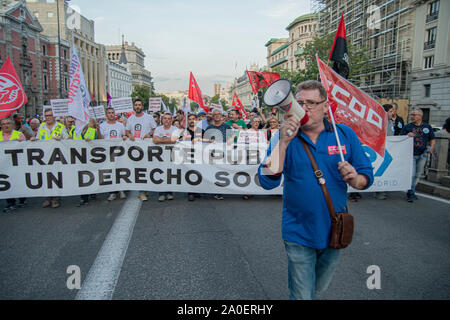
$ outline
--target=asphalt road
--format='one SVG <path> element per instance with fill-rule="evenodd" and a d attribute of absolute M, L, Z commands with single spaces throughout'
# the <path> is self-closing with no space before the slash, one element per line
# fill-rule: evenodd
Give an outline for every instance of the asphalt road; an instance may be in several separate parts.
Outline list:
<path fill-rule="evenodd" d="M 105 194 L 81 209 L 76 207 L 79 197 L 63 197 L 61 209 L 41 209 L 42 198 L 29 198 L 27 207 L 8 214 L 0 213 L 0 299 L 75 299 L 80 290 L 67 288 L 67 280 L 72 274 L 67 272 L 68 266 L 78 266 L 81 273 L 82 290 L 86 279 L 97 279 L 101 276 L 116 278 L 106 286 L 113 299 L 226 299 L 275 300 L 288 298 L 287 279 L 287 262 L 281 235 L 281 196 L 256 196 L 246 201 L 239 196 L 225 196 L 225 201 L 216 200 L 209 195 L 188 203 L 186 194 L 175 194 L 175 200 L 158 203 L 152 192 L 149 201 L 142 203 L 135 220 L 130 220 L 131 232 L 127 236 L 121 224 L 116 225 L 122 215 L 128 215 L 122 208 L 127 200 L 117 200 L 107 204 Z M 371 194 L 364 194 L 363 199 L 356 203 L 349 203 L 349 210 L 355 217 L 356 228 L 353 243 L 342 252 L 337 270 L 328 290 L 320 299 L 450 299 L 450 204 L 422 197 L 412 204 L 405 201 L 404 193 L 391 193 L 388 200 L 374 200 Z M 109 269 L 114 262 L 97 261 L 105 248 L 114 254 L 123 249 L 123 255 L 115 273 Z M 368 266 L 379 266 L 381 289 L 368 289 L 367 282 L 372 273 L 367 273 Z M 110 244 L 115 241 L 126 243 L 122 247 Z"/>

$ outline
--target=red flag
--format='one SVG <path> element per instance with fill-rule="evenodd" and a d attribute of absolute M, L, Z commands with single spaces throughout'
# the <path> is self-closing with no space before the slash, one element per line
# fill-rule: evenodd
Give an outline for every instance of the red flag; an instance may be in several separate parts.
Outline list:
<path fill-rule="evenodd" d="M 28 100 L 24 90 L 20 81 L 16 73 L 13 65 L 9 56 L 0 70 L 0 118 L 6 118 L 26 104 Z"/>
<path fill-rule="evenodd" d="M 235 108 L 236 109 L 240 112 L 240 115 L 243 120 L 247 120 L 248 116 L 249 116 L 241 102 L 237 94 L 235 93 L 234 92 L 234 96 L 232 104 Z"/>
<path fill-rule="evenodd" d="M 198 104 L 207 114 L 209 111 L 209 107 L 205 106 L 201 91 L 191 71 L 190 75 L 190 79 L 189 88 L 188 98 L 198 103 Z"/>
<path fill-rule="evenodd" d="M 344 11 L 342 14 L 340 21 L 334 41 L 332 47 L 331 52 L 330 50 L 329 60 L 334 62 L 333 65 L 333 70 L 342 76 L 347 79 L 349 74 L 349 57 L 347 48 L 346 37 L 346 33 L 344 17 Z"/>
<path fill-rule="evenodd" d="M 344 124 L 352 128 L 358 136 L 361 142 L 365 144 L 384 157 L 387 123 L 387 114 L 382 106 L 365 93 L 353 85 L 330 68 L 316 56 L 322 83 L 328 94 L 328 99 L 331 104 L 336 123 Z"/>
<path fill-rule="evenodd" d="M 263 73 L 252 71 L 247 71 L 247 73 L 252 89 L 253 93 L 257 93 L 259 89 L 265 87 L 269 86 L 274 82 L 280 79 L 280 75 L 277 73 L 261 72 Z"/>

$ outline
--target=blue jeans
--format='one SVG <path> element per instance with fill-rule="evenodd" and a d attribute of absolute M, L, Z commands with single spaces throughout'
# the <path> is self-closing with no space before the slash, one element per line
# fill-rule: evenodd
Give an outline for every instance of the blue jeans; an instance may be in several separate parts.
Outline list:
<path fill-rule="evenodd" d="M 423 175 L 424 170 L 426 162 L 427 154 L 425 153 L 421 155 L 414 155 L 413 158 L 413 172 L 411 190 L 409 190 L 413 193 L 415 192 L 415 188 L 419 180 Z"/>
<path fill-rule="evenodd" d="M 338 261 L 340 250 L 329 248 L 319 250 L 303 246 L 296 243 L 284 241 L 288 259 L 288 278 L 290 294 L 289 300 L 311 300 L 325 291 L 330 283 Z"/>

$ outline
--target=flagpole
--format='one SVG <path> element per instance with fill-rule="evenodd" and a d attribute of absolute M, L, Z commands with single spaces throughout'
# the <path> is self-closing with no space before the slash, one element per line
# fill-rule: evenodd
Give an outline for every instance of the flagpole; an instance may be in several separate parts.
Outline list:
<path fill-rule="evenodd" d="M 331 106 L 330 104 L 328 108 L 329 114 L 329 116 L 331 119 L 334 130 L 335 135 L 341 160 L 342 162 L 346 162 L 345 161 L 343 154 L 342 148 L 335 121 L 333 112 L 332 111 Z M 320 67 L 319 68 L 319 73 L 322 83 L 324 86 L 328 95 L 329 90 L 328 81 L 324 76 Z M 319 66 L 319 57 L 317 53 L 316 54 L 316 59 Z"/>

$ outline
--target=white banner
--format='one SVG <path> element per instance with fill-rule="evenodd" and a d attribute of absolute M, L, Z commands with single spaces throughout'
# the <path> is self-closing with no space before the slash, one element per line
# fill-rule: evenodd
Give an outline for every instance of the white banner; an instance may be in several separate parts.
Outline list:
<path fill-rule="evenodd" d="M 53 112 L 53 116 L 57 118 L 60 117 L 65 117 L 69 115 L 69 99 L 52 99 L 51 101 L 50 99 L 51 108 Z M 45 111 L 45 107 L 44 105 L 44 109 Z"/>
<path fill-rule="evenodd" d="M 374 175 L 375 177 L 373 185 L 368 189 L 363 191 L 364 192 L 395 191 L 406 191 L 411 188 L 413 164 L 413 138 L 406 136 L 388 136 L 386 139 L 385 157 L 383 158 L 368 146 L 363 146 L 374 168 Z M 355 192 L 357 191 L 349 187 L 349 192 Z"/>
<path fill-rule="evenodd" d="M 72 50 L 72 56 L 70 68 L 70 81 L 68 93 L 68 98 L 69 100 L 68 105 L 69 115 L 75 118 L 76 133 L 80 134 L 84 126 L 88 123 L 89 119 L 88 108 L 91 101 L 89 93 L 85 80 L 84 74 L 82 68 L 81 63 L 77 54 L 76 46 L 73 43 Z"/>
<path fill-rule="evenodd" d="M 75 141 L 77 140 L 21 142 L 12 141 L 0 143 L 0 199 L 24 197 L 65 196 L 101 193 L 125 190 L 143 190 L 159 192 L 182 192 L 232 194 L 282 194 L 282 186 L 272 190 L 265 190 L 258 185 L 257 170 L 266 153 L 266 145 L 245 145 L 239 144 L 225 147 L 221 144 L 197 144 L 193 145 L 189 142 L 181 142 L 174 145 L 156 145 L 149 140 L 131 142 L 115 140 Z M 376 177 L 374 186 L 367 191 L 404 191 L 410 189 L 412 168 L 412 138 L 404 137 L 388 137 L 386 159 L 379 159 L 372 149 L 366 148 L 367 153 L 372 161 Z"/>
<path fill-rule="evenodd" d="M 149 98 L 149 106 L 148 110 L 154 112 L 159 112 L 161 109 L 162 102 L 162 98 L 160 97 L 152 97 L 154 98 Z"/>
<path fill-rule="evenodd" d="M 131 97 L 125 97 L 123 98 L 112 99 L 111 101 L 111 105 L 113 109 L 114 109 L 116 114 L 132 112 L 133 110 L 133 103 Z"/>

